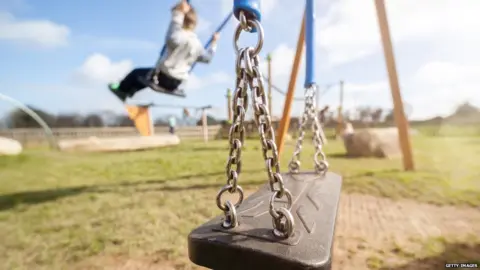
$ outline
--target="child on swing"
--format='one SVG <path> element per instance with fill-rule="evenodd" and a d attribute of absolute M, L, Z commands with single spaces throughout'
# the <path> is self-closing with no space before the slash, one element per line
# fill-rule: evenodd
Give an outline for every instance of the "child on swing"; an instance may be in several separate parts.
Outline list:
<path fill-rule="evenodd" d="M 205 50 L 194 30 L 197 24 L 197 16 L 195 11 L 186 0 L 183 0 L 172 9 L 172 19 L 166 37 L 166 51 L 165 55 L 161 55 L 154 69 L 150 68 L 137 68 L 133 70 L 119 83 L 112 83 L 107 86 L 122 102 L 148 86 L 143 83 L 138 78 L 142 77 L 152 81 L 156 84 L 168 91 L 175 91 L 182 82 L 188 79 L 190 69 L 195 62 L 209 63 L 213 57 L 216 50 L 216 42 L 220 34 L 215 33 L 213 37 L 212 44 L 208 50 Z"/>

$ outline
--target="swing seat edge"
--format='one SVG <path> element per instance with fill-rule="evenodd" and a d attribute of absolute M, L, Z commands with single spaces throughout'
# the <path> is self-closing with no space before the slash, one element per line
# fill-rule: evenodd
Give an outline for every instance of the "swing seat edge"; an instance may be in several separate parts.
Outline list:
<path fill-rule="evenodd" d="M 139 81 L 145 85 L 147 87 L 156 92 L 168 95 L 177 96 L 177 97 L 186 98 L 186 95 L 184 90 L 180 88 L 173 91 L 169 91 L 157 85 L 143 77 L 138 77 Z"/>
<path fill-rule="evenodd" d="M 224 229 L 221 225 L 224 216 L 220 215 L 195 229 L 188 235 L 188 252 L 190 260 L 195 264 L 213 269 L 248 269 L 252 270 L 261 269 L 296 270 L 307 269 L 311 270 L 320 269 L 331 269 L 335 230 L 341 191 L 342 179 L 340 175 L 328 172 L 325 176 L 319 176 L 313 172 L 302 172 L 297 174 L 284 174 L 286 187 L 294 194 L 295 202 L 292 207 L 296 226 L 294 236 L 289 240 L 281 240 L 275 237 L 272 232 L 273 228 L 271 218 L 268 212 L 268 203 L 271 193 L 269 184 L 265 184 L 256 192 L 247 198 L 237 210 L 239 217 L 239 226 L 233 229 Z M 280 200 L 275 204 L 281 204 Z"/>

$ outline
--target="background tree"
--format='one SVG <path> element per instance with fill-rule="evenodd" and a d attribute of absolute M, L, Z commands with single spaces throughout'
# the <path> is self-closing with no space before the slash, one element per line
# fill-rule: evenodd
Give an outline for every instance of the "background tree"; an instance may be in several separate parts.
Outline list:
<path fill-rule="evenodd" d="M 124 115 L 119 115 L 116 117 L 115 126 L 122 127 L 134 127 L 134 123 L 128 116 Z"/>
<path fill-rule="evenodd" d="M 368 124 L 370 121 L 371 123 L 371 117 L 370 119 L 372 112 L 371 114 L 372 110 L 370 107 L 359 107 L 358 109 L 357 107 L 358 119 L 361 123 Z"/>
<path fill-rule="evenodd" d="M 7 119 L 7 128 L 38 128 L 39 124 L 29 115 L 20 109 L 14 109 L 8 114 Z M 56 121 L 56 117 L 55 116 L 44 111 L 30 106 L 26 106 L 29 108 L 45 121 L 48 126 L 54 126 Z"/>
<path fill-rule="evenodd" d="M 394 111 L 392 108 L 385 116 L 384 122 L 385 121 L 387 123 L 393 123 L 394 121 Z"/>
<path fill-rule="evenodd" d="M 61 128 L 65 128 L 78 127 L 82 125 L 83 120 L 84 120 L 82 116 L 77 114 L 61 114 L 56 117 L 55 122 L 55 124 L 51 127 Z"/>
<path fill-rule="evenodd" d="M 371 111 L 371 113 L 370 118 L 373 124 L 375 125 L 381 122 L 382 115 L 383 113 L 383 109 L 379 108 L 376 109 Z"/>
<path fill-rule="evenodd" d="M 480 112 L 479 108 L 476 107 L 467 102 L 463 104 L 462 104 L 455 109 L 454 115 L 459 116 L 469 116 L 478 115 Z"/>
<path fill-rule="evenodd" d="M 216 120 L 213 116 L 209 115 L 207 115 L 207 125 L 216 125 L 220 124 L 220 122 Z M 197 126 L 201 126 L 202 124 L 202 119 L 200 118 L 197 122 Z"/>
<path fill-rule="evenodd" d="M 102 127 L 104 126 L 104 122 L 101 116 L 101 115 L 93 113 L 86 116 L 83 121 L 83 125 L 81 126 L 88 127 Z"/>

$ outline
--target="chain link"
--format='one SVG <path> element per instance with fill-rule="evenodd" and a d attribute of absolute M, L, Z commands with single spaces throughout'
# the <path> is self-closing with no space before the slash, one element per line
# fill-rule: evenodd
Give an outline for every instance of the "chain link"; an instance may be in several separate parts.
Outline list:
<path fill-rule="evenodd" d="M 241 172 L 241 168 L 242 162 L 241 157 L 242 149 L 245 139 L 245 125 L 244 125 L 246 110 L 248 107 L 247 78 L 245 68 L 241 66 L 245 53 L 246 49 L 242 49 L 237 53 L 236 68 L 236 87 L 234 92 L 232 104 L 233 114 L 232 125 L 229 132 L 229 141 L 230 149 L 226 167 L 227 184 L 218 192 L 216 199 L 216 204 L 225 214 L 225 220 L 222 225 L 227 228 L 232 228 L 237 226 L 238 220 L 236 209 L 243 201 L 243 189 L 238 184 L 238 179 Z M 222 196 L 227 190 L 230 193 L 239 193 L 239 199 L 237 204 L 233 205 L 228 201 L 222 204 L 221 200 Z"/>
<path fill-rule="evenodd" d="M 246 73 L 249 79 L 249 83 L 252 94 L 252 103 L 254 111 L 254 119 L 260 135 L 260 140 L 262 147 L 263 157 L 265 161 L 270 187 L 273 194 L 271 198 L 269 211 L 273 219 L 274 233 L 276 236 L 284 238 L 292 236 L 294 228 L 294 219 L 290 212 L 292 205 L 292 195 L 285 186 L 280 170 L 278 150 L 275 141 L 275 134 L 268 108 L 268 103 L 264 88 L 263 77 L 259 68 L 259 58 L 257 54 L 252 59 L 247 56 L 246 61 L 251 61 L 253 69 L 251 73 Z M 287 207 L 275 208 L 275 201 L 284 197 L 287 196 Z M 249 48 L 249 54 L 253 54 L 253 49 Z"/>
<path fill-rule="evenodd" d="M 323 151 L 323 145 L 327 144 L 326 138 L 316 112 L 315 96 L 318 91 L 316 84 L 305 88 L 305 107 L 303 112 L 299 129 L 299 135 L 293 155 L 289 165 L 289 169 L 291 173 L 298 173 L 301 165 L 300 156 L 302 150 L 302 146 L 305 135 L 305 128 L 310 119 L 312 122 L 313 142 L 316 150 L 314 155 L 315 171 L 320 174 L 324 174 L 327 172 L 329 165 L 326 159 L 326 155 Z"/>
<path fill-rule="evenodd" d="M 270 187 L 273 193 L 270 201 L 269 212 L 272 217 L 275 236 L 286 238 L 292 236 L 294 229 L 294 221 L 291 211 L 293 202 L 291 193 L 285 186 L 280 170 L 278 151 L 275 142 L 275 135 L 268 109 L 268 103 L 264 88 L 263 77 L 260 71 L 260 59 L 258 55 L 262 48 L 264 35 L 262 25 L 256 20 L 250 20 L 241 11 L 238 25 L 234 37 L 234 46 L 237 54 L 236 69 L 237 78 L 233 101 L 233 108 L 234 112 L 232 124 L 229 134 L 230 153 L 228 158 L 226 171 L 227 177 L 227 183 L 218 193 L 216 201 L 217 205 L 225 214 L 225 219 L 222 225 L 227 228 L 236 227 L 238 219 L 236 209 L 243 201 L 243 189 L 237 184 L 241 169 L 241 150 L 245 137 L 245 116 L 248 106 L 248 88 L 252 93 L 252 102 L 254 113 L 254 118 L 259 131 Z M 241 33 L 250 31 L 253 27 L 257 29 L 258 39 L 256 46 L 240 48 L 238 42 Z M 227 191 L 231 193 L 238 192 L 240 196 L 238 203 L 234 205 L 229 201 L 221 204 L 221 197 Z M 287 207 L 275 207 L 276 200 L 287 196 Z"/>
<path fill-rule="evenodd" d="M 293 203 L 290 191 L 286 188 L 280 171 L 279 156 L 275 140 L 275 134 L 270 114 L 268 110 L 268 100 L 264 89 L 263 76 L 260 70 L 260 59 L 258 55 L 261 49 L 257 45 L 256 49 L 247 46 L 244 61 L 247 73 L 248 82 L 252 95 L 252 105 L 254 112 L 254 120 L 258 128 L 262 150 L 263 157 L 265 161 L 270 187 L 273 194 L 270 201 L 269 212 L 273 218 L 274 235 L 284 238 L 292 236 L 294 229 L 294 220 L 290 211 Z M 275 205 L 276 200 L 287 196 L 287 206 L 277 208 Z M 261 37 L 263 37 L 263 30 L 261 25 L 256 21 L 252 21 Z M 263 44 L 263 42 L 258 42 L 258 44 Z"/>
<path fill-rule="evenodd" d="M 254 112 L 254 119 L 259 131 L 262 151 L 270 186 L 272 193 L 269 206 L 269 212 L 272 217 L 275 236 L 286 238 L 292 236 L 295 228 L 294 218 L 291 212 L 293 201 L 291 192 L 286 188 L 280 171 L 279 156 L 275 140 L 275 134 L 268 108 L 268 103 L 264 88 L 263 77 L 259 67 L 260 63 L 258 55 L 262 49 L 264 37 L 263 28 L 257 20 L 250 20 L 241 11 L 238 25 L 234 37 L 234 46 L 237 54 L 236 65 L 236 85 L 233 100 L 233 119 L 229 134 L 229 141 L 230 149 L 226 167 L 227 184 L 218 192 L 216 199 L 216 204 L 225 214 L 225 219 L 221 226 L 232 228 L 238 225 L 238 218 L 236 210 L 243 201 L 244 196 L 243 189 L 238 184 L 242 162 L 241 157 L 242 149 L 245 139 L 245 117 L 248 106 L 248 89 L 252 91 L 252 105 Z M 317 87 L 313 85 L 305 89 L 305 108 L 301 119 L 300 132 L 292 159 L 289 164 L 290 172 L 297 173 L 300 168 L 300 156 L 305 135 L 305 128 L 309 120 L 312 120 L 313 141 L 316 151 L 314 157 L 316 173 L 325 173 L 328 169 L 328 163 L 322 148 L 326 141 L 322 127 L 318 120 L 315 108 L 315 97 Z M 258 37 L 256 47 L 239 48 L 238 41 L 242 32 L 250 32 L 252 28 L 257 29 Z M 229 200 L 222 204 L 222 195 L 226 192 L 239 194 L 239 199 L 234 206 Z M 284 197 L 287 199 L 287 205 L 283 207 L 275 207 L 276 201 Z"/>

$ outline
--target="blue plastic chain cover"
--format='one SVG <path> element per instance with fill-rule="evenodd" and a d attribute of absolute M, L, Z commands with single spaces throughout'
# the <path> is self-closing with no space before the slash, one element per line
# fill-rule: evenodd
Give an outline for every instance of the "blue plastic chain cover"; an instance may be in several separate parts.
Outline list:
<path fill-rule="evenodd" d="M 306 4 L 305 33 L 306 57 L 306 70 L 305 83 L 304 87 L 307 88 L 315 84 L 315 57 L 316 59 L 315 50 L 315 0 L 306 0 Z"/>
<path fill-rule="evenodd" d="M 244 12 L 247 17 L 247 19 L 255 19 L 260 22 L 261 22 L 261 3 L 260 5 L 261 0 L 234 0 L 233 12 L 235 17 L 239 20 L 239 16 L 241 11 L 245 11 Z M 257 31 L 254 27 L 250 32 L 252 32 L 253 33 Z"/>

